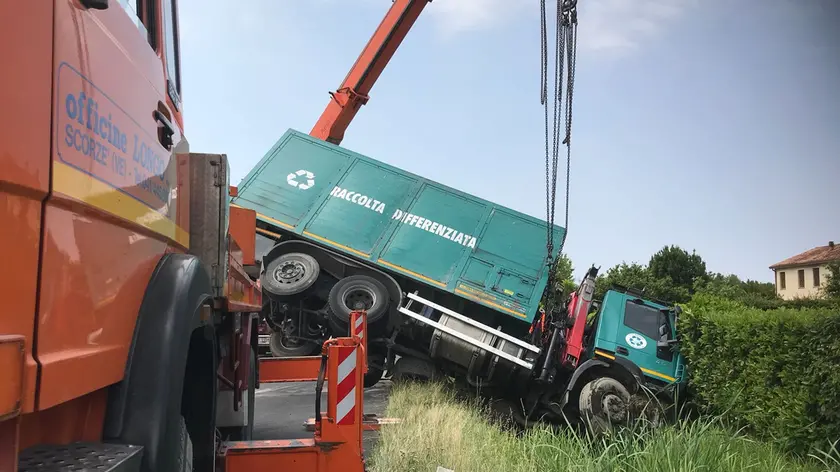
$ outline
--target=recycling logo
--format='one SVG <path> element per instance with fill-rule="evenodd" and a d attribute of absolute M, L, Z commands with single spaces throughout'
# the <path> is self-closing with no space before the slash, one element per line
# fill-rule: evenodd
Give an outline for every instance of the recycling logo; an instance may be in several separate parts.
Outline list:
<path fill-rule="evenodd" d="M 639 334 L 635 333 L 630 333 L 626 335 L 625 340 L 629 346 L 635 349 L 644 349 L 648 343 L 645 338 Z"/>
<path fill-rule="evenodd" d="M 302 169 L 295 172 L 288 174 L 287 179 L 288 184 L 301 190 L 307 190 L 315 185 L 315 176 L 312 172 Z"/>

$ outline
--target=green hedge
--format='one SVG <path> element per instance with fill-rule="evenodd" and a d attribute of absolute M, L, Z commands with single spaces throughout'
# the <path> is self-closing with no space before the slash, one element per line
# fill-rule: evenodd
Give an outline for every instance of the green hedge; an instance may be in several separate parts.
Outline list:
<path fill-rule="evenodd" d="M 679 323 L 682 337 L 681 349 L 688 362 L 691 390 L 699 403 L 715 414 L 721 414 L 761 438 L 772 441 L 793 453 L 804 454 L 831 450 L 831 444 L 840 439 L 840 310 L 828 308 L 762 310 L 724 299 L 699 294 L 688 305 Z"/>

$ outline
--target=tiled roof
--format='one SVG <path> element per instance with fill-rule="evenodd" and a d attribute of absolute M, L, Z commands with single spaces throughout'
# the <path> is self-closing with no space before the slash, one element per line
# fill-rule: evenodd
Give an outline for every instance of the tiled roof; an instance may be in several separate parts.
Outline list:
<path fill-rule="evenodd" d="M 836 243 L 814 248 L 797 255 L 789 258 L 770 266 L 771 269 L 804 265 L 820 264 L 828 262 L 840 261 L 840 244 Z"/>

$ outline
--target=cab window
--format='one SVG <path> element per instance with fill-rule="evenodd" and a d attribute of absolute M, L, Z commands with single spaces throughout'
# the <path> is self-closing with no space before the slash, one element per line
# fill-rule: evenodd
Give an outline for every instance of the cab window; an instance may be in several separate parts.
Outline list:
<path fill-rule="evenodd" d="M 128 15 L 143 36 L 149 43 L 153 50 L 157 49 L 155 37 L 153 33 L 153 28 L 148 27 L 152 23 L 148 20 L 155 17 L 151 9 L 154 2 L 145 0 L 118 0 L 118 3 Z"/>
<path fill-rule="evenodd" d="M 652 339 L 659 339 L 659 328 L 661 324 L 661 312 L 657 309 L 631 300 L 626 302 L 625 311 L 624 324 L 628 327 Z"/>
<path fill-rule="evenodd" d="M 180 95 L 181 91 L 179 55 L 177 21 L 177 15 L 176 0 L 162 0 L 163 6 L 163 24 L 167 74 L 167 86 L 169 95 L 176 108 L 180 107 Z"/>

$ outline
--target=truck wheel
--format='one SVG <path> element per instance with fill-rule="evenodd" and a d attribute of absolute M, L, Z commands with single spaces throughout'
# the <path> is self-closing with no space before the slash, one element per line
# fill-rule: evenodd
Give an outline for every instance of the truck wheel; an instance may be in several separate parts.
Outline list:
<path fill-rule="evenodd" d="M 287 297 L 299 294 L 311 287 L 317 279 L 320 272 L 320 266 L 315 258 L 307 254 L 300 253 L 283 254 L 269 262 L 261 279 L 262 288 L 272 295 L 279 297 Z"/>
<path fill-rule="evenodd" d="M 591 433 L 596 436 L 609 430 L 615 425 L 623 425 L 627 423 L 630 407 L 631 396 L 625 386 L 617 380 L 610 377 L 601 377 L 588 382 L 581 390 L 579 398 L 579 408 L 582 420 Z"/>
<path fill-rule="evenodd" d="M 666 414 L 664 406 L 656 395 L 650 394 L 643 389 L 630 397 L 629 416 L 632 421 L 640 422 L 644 426 L 649 426 L 655 428 L 659 427 L 665 422 Z"/>
<path fill-rule="evenodd" d="M 437 369 L 431 362 L 421 359 L 410 357 L 400 357 L 394 365 L 391 381 L 395 384 L 408 381 L 433 381 L 437 379 Z"/>
<path fill-rule="evenodd" d="M 270 341 L 269 346 L 273 357 L 294 357 L 309 356 L 317 352 L 320 347 L 312 343 L 303 341 L 295 342 L 283 337 L 280 333 L 274 333 L 270 334 Z"/>
<path fill-rule="evenodd" d="M 330 318 L 334 323 L 333 329 L 338 328 L 339 334 L 344 335 L 349 334 L 348 327 L 349 318 L 352 311 L 362 309 L 367 311 L 367 322 L 369 327 L 381 319 L 387 312 L 389 299 L 387 288 L 379 281 L 371 277 L 363 275 L 354 275 L 338 281 L 329 292 L 328 303 Z"/>
<path fill-rule="evenodd" d="M 368 371 L 364 376 L 364 387 L 369 388 L 374 386 L 382 379 L 384 372 L 385 354 L 373 352 L 368 353 Z M 383 367 L 382 368 L 372 365 L 376 364 Z"/>

